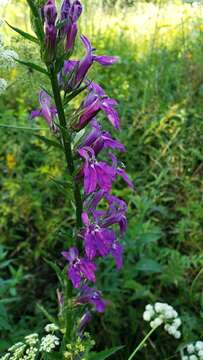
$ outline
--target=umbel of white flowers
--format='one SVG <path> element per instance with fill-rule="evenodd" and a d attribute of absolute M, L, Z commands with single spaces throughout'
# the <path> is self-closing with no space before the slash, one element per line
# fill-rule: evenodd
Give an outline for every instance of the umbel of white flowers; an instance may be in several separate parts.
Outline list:
<path fill-rule="evenodd" d="M 181 338 L 181 331 L 180 333 L 179 328 L 181 325 L 181 320 L 178 315 L 177 311 L 170 305 L 166 303 L 162 303 L 158 302 L 153 305 L 149 304 L 145 307 L 145 310 L 143 314 L 143 319 L 148 322 L 150 322 L 150 324 L 151 328 L 155 328 L 163 324 L 164 326 L 164 330 L 177 339 Z"/>
<path fill-rule="evenodd" d="M 196 341 L 198 342 L 188 344 L 183 350 L 183 353 L 182 360 L 203 360 L 203 341 Z"/>
<path fill-rule="evenodd" d="M 15 59 L 18 59 L 18 54 L 13 50 L 9 49 L 4 46 L 4 40 L 2 35 L 0 33 L 0 68 L 6 73 L 15 66 Z M 0 94 L 2 94 L 6 89 L 8 85 L 7 81 L 3 78 L 0 78 Z M 0 28 L 3 24 L 3 22 L 0 18 Z"/>
<path fill-rule="evenodd" d="M 55 348 L 59 345 L 60 341 L 60 340 L 56 335 L 52 334 L 60 329 L 54 324 L 49 324 L 45 326 L 45 331 L 49 333 L 40 339 L 38 334 L 36 333 L 31 334 L 26 336 L 25 337 L 23 342 L 19 342 L 14 345 L 8 349 L 8 351 L 4 356 L 0 358 L 0 360 L 32 360 L 36 359 L 36 355 L 39 353 L 49 353 L 55 350 Z"/>

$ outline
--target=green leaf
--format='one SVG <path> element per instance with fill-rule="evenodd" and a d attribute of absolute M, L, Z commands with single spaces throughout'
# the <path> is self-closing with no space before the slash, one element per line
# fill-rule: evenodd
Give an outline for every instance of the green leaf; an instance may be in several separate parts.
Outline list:
<path fill-rule="evenodd" d="M 45 41 L 44 40 L 44 34 L 42 22 L 40 16 L 39 11 L 33 0 L 27 0 L 27 2 L 30 8 L 34 18 L 34 22 L 36 27 L 36 32 L 41 42 Z"/>
<path fill-rule="evenodd" d="M 65 105 L 69 103 L 69 102 L 83 91 L 89 86 L 87 85 L 85 85 L 83 86 L 78 89 L 73 91 L 69 96 L 65 97 L 64 104 Z"/>
<path fill-rule="evenodd" d="M 43 68 L 36 64 L 29 62 L 22 61 L 18 59 L 15 58 L 15 62 L 16 61 L 21 64 L 28 67 L 29 68 L 31 68 L 35 70 L 48 76 L 49 76 L 49 74 L 46 70 L 46 69 Z"/>
<path fill-rule="evenodd" d="M 62 358 L 62 354 L 60 354 L 55 352 L 51 354 L 46 354 L 46 359 L 49 360 L 61 360 Z"/>
<path fill-rule="evenodd" d="M 143 258 L 136 264 L 135 268 L 136 270 L 148 273 L 161 273 L 162 271 L 162 266 L 156 261 L 152 259 L 144 258 Z"/>
<path fill-rule="evenodd" d="M 109 349 L 103 351 L 98 353 L 94 352 L 90 353 L 87 358 L 87 360 L 104 360 L 108 358 L 115 353 L 124 347 L 125 346 L 120 346 L 116 347 Z"/>
<path fill-rule="evenodd" d="M 17 28 L 11 25 L 7 22 L 6 22 L 9 27 L 13 30 L 19 34 L 23 37 L 30 41 L 34 42 L 35 43 L 39 43 L 37 38 L 28 33 L 23 31 L 23 30 Z"/>
<path fill-rule="evenodd" d="M 63 150 L 63 148 L 61 144 L 48 138 L 47 137 L 36 134 L 33 135 L 43 141 L 46 145 L 55 147 L 61 149 L 59 150 Z"/>
<path fill-rule="evenodd" d="M 55 318 L 50 314 L 49 313 L 44 307 L 44 306 L 38 303 L 36 305 L 37 307 L 45 316 L 50 322 L 55 324 L 57 325 Z"/>
<path fill-rule="evenodd" d="M 63 271 L 61 270 L 57 264 L 51 261 L 44 258 L 44 260 L 55 272 L 57 276 L 62 287 L 63 289 L 64 285 L 64 280 L 67 278 L 64 275 Z"/>

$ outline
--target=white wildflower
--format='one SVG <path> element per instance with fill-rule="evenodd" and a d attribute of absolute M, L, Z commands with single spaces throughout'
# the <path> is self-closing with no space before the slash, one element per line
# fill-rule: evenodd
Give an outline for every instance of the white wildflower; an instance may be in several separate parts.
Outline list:
<path fill-rule="evenodd" d="M 51 352 L 55 347 L 59 345 L 59 338 L 54 335 L 49 334 L 47 335 L 41 339 L 40 351 L 49 352 Z"/>
<path fill-rule="evenodd" d="M 153 305 L 149 304 L 145 307 L 145 310 L 143 314 L 143 319 L 146 321 L 150 321 L 150 327 L 155 328 L 165 323 L 164 327 L 165 331 L 166 331 L 171 335 L 173 335 L 178 340 L 181 336 L 181 332 L 177 329 L 179 328 L 181 324 L 181 320 L 178 316 L 178 314 L 174 308 L 170 305 L 166 303 L 162 303 L 158 302 Z"/>
<path fill-rule="evenodd" d="M 7 350 L 10 352 L 14 352 L 17 350 L 15 349 L 21 348 L 24 344 L 21 342 L 19 342 L 15 344 Z"/>
<path fill-rule="evenodd" d="M 183 355 L 182 360 L 185 358 L 188 360 L 203 360 L 203 341 L 198 341 L 195 343 L 191 343 L 187 345 L 183 351 L 184 354 Z"/>
<path fill-rule="evenodd" d="M 195 344 L 195 349 L 198 350 L 203 350 L 203 341 L 197 341 Z"/>
<path fill-rule="evenodd" d="M 2 34 L 0 34 L 0 51 L 1 51 L 4 45 L 4 39 Z"/>
<path fill-rule="evenodd" d="M 35 333 L 25 336 L 25 340 L 26 344 L 30 345 L 31 346 L 36 345 L 38 343 L 39 339 L 39 337 L 37 333 Z"/>
<path fill-rule="evenodd" d="M 2 68 L 9 69 L 13 68 L 15 65 L 16 64 L 15 59 L 18 59 L 18 54 L 13 50 L 8 49 L 0 52 L 0 65 Z"/>
<path fill-rule="evenodd" d="M 189 355 L 189 360 L 198 360 L 198 357 L 195 355 L 191 355 L 190 357 Z"/>
<path fill-rule="evenodd" d="M 152 317 L 151 313 L 149 311 L 145 311 L 143 314 L 143 319 L 146 321 L 150 321 Z"/>
<path fill-rule="evenodd" d="M 6 353 L 3 357 L 0 358 L 0 360 L 9 360 L 10 358 L 10 353 Z"/>
<path fill-rule="evenodd" d="M 50 332 L 54 332 L 60 329 L 59 328 L 59 327 L 53 323 L 49 324 L 48 323 L 45 327 L 45 331 L 49 333 Z"/>
<path fill-rule="evenodd" d="M 0 79 L 0 94 L 2 94 L 6 89 L 8 85 L 7 81 L 5 79 L 1 78 Z"/>
<path fill-rule="evenodd" d="M 195 349 L 194 345 L 193 344 L 189 344 L 188 346 L 187 344 L 187 352 L 190 354 L 194 353 Z"/>

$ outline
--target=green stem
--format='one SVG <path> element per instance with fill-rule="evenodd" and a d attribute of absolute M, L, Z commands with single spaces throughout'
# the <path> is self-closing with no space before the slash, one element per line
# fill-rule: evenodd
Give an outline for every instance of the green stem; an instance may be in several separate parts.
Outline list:
<path fill-rule="evenodd" d="M 143 346 L 148 339 L 151 335 L 157 328 L 156 326 L 154 329 L 153 327 L 140 343 L 134 351 L 130 356 L 128 359 L 129 360 L 133 359 L 133 358 L 136 354 Z"/>
<path fill-rule="evenodd" d="M 57 110 L 60 125 L 63 130 L 61 130 L 61 134 L 63 143 L 65 156 L 69 172 L 72 178 L 72 180 L 76 209 L 76 225 L 78 229 L 80 229 L 82 225 L 81 215 L 82 213 L 82 202 L 79 185 L 77 183 L 74 179 L 74 173 L 75 169 L 74 167 L 73 156 L 71 148 L 71 137 L 67 130 L 66 123 L 65 115 L 63 107 L 62 102 L 60 91 L 58 83 L 57 75 L 54 68 L 50 67 L 50 76 L 55 103 Z"/>

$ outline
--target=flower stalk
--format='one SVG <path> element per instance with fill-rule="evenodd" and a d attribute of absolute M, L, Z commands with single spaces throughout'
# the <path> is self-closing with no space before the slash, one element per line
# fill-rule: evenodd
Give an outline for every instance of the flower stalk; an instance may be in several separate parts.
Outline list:
<path fill-rule="evenodd" d="M 64 152 L 68 169 L 71 176 L 73 185 L 75 202 L 76 210 L 76 224 L 78 229 L 80 229 L 82 225 L 82 218 L 81 220 L 82 208 L 83 208 L 79 185 L 75 182 L 73 177 L 75 169 L 74 166 L 73 156 L 71 148 L 71 136 L 67 128 L 64 110 L 62 103 L 59 86 L 58 82 L 57 75 L 53 66 L 51 64 L 48 68 L 50 75 L 51 84 L 58 116 L 60 127 L 61 135 L 63 143 Z"/>
<path fill-rule="evenodd" d="M 151 329 L 144 338 L 139 344 L 133 352 L 128 359 L 128 360 L 132 360 L 139 350 L 143 349 L 142 348 L 145 344 L 149 338 L 152 334 L 153 333 L 155 332 L 158 327 L 158 326 L 156 327 Z"/>

